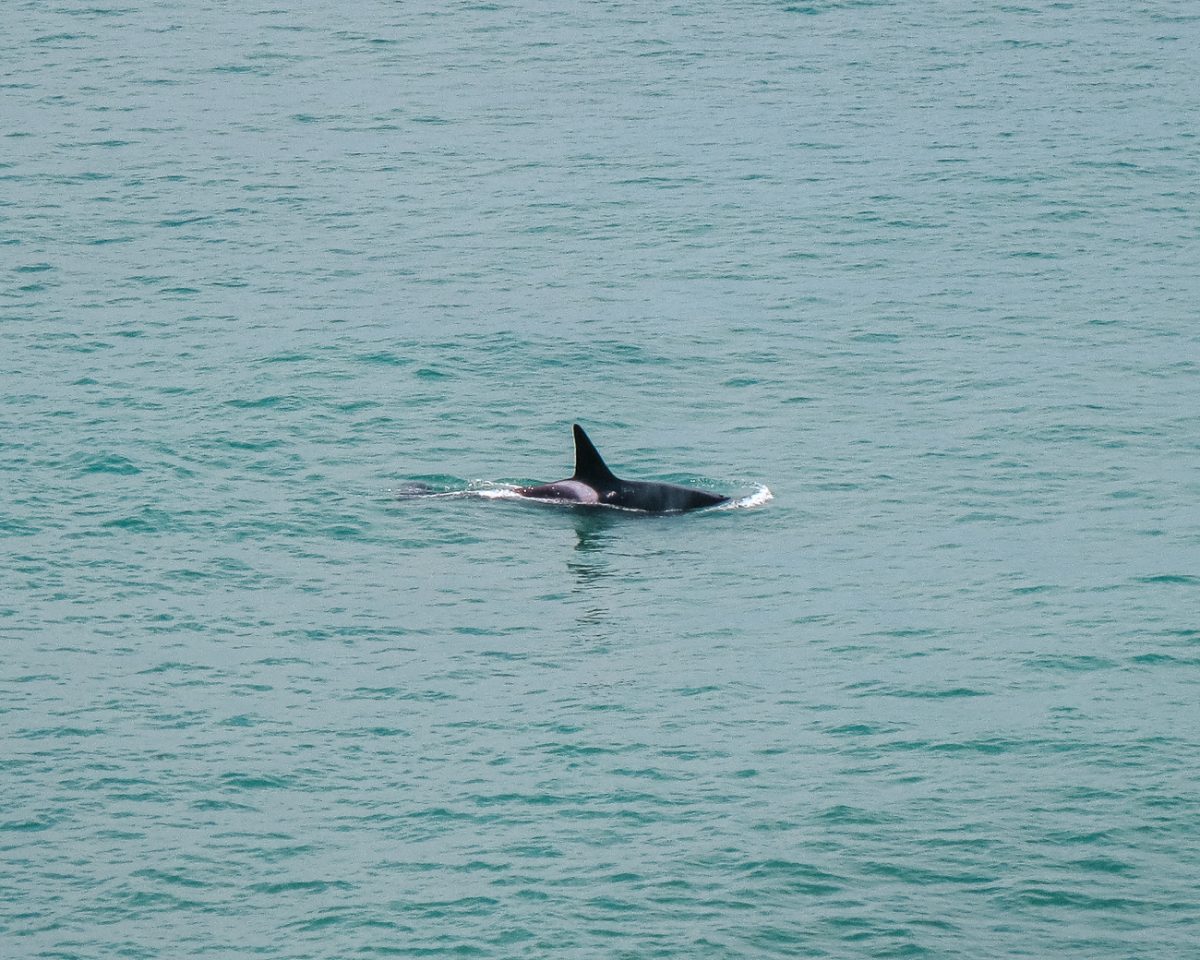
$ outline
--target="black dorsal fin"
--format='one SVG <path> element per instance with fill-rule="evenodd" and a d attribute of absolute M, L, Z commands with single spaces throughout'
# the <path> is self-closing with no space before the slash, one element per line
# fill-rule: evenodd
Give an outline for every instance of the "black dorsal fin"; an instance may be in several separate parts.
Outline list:
<path fill-rule="evenodd" d="M 609 486 L 617 479 L 609 469 L 580 425 L 575 423 L 573 427 L 575 448 L 575 471 L 571 479 L 582 481 L 596 489 Z"/>

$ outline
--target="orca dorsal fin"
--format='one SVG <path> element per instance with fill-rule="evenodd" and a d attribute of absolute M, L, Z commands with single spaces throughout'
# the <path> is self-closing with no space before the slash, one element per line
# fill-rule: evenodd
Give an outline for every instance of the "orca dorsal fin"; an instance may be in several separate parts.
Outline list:
<path fill-rule="evenodd" d="M 579 424 L 573 424 L 575 451 L 575 471 L 571 479 L 582 481 L 596 489 L 609 486 L 617 479 L 604 462 L 597 450 Z"/>

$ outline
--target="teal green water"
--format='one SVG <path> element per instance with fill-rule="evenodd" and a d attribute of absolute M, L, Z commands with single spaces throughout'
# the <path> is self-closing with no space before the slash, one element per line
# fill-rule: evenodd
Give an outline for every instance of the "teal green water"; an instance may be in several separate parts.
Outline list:
<path fill-rule="evenodd" d="M 1191 2 L 1069 4 L 719 3 L 34 3 L 8 4 L 0 46 L 0 954 L 7 958 L 464 956 L 479 957 L 1182 958 L 1200 952 L 1200 135 L 1200 10 Z M 485 498 L 397 500 L 407 481 L 478 490 L 568 475 L 576 419 L 620 474 L 775 497 L 752 508 L 650 519 Z"/>

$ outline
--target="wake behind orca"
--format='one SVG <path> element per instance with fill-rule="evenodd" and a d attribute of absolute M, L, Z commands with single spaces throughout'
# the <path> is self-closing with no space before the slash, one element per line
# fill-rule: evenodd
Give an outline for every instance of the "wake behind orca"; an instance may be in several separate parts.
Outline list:
<path fill-rule="evenodd" d="M 575 470 L 571 478 L 547 484 L 515 488 L 519 496 L 531 499 L 591 506 L 605 506 L 651 513 L 671 513 L 688 511 L 729 502 L 729 497 L 668 483 L 623 480 L 612 473 L 580 425 L 574 423 Z"/>

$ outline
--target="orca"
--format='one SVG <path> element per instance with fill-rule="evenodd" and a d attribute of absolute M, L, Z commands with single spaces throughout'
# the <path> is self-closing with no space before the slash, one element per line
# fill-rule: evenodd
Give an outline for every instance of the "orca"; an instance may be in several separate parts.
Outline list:
<path fill-rule="evenodd" d="M 580 425 L 574 423 L 575 471 L 570 478 L 547 484 L 515 488 L 518 495 L 531 499 L 591 506 L 606 506 L 651 513 L 671 513 L 688 511 L 729 502 L 729 497 L 668 483 L 622 480 L 612 473 Z"/>

